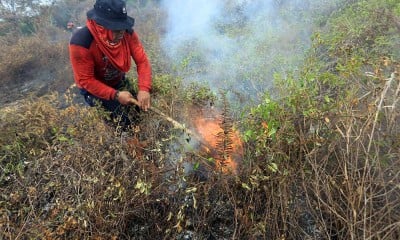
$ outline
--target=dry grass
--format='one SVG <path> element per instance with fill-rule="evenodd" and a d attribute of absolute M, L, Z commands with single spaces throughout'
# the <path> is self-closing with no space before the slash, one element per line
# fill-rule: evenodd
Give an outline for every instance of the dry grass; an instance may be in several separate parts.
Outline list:
<path fill-rule="evenodd" d="M 62 36 L 63 32 L 55 29 L 53 32 L 45 31 L 47 32 L 40 32 L 29 37 L 23 37 L 9 43 L 9 38 L 0 38 L 2 44 L 8 45 L 0 54 L 2 61 L 0 68 L 0 75 L 3 83 L 6 84 L 17 79 L 21 79 L 24 77 L 29 77 L 29 73 L 34 69 L 39 69 L 44 68 L 41 66 L 47 66 L 53 68 L 61 66 L 56 63 L 68 59 L 67 49 L 65 47 L 68 41 L 68 36 Z M 61 38 L 53 42 L 49 41 L 49 36 L 57 36 L 57 33 Z"/>
<path fill-rule="evenodd" d="M 399 98 L 400 80 L 397 73 L 392 73 L 387 79 L 374 76 L 379 83 L 372 85 L 369 93 L 358 99 L 353 99 L 350 103 L 343 106 L 338 119 L 334 123 L 320 122 L 320 126 L 329 127 L 335 134 L 334 141 L 323 142 L 321 147 L 305 147 L 304 152 L 312 174 L 307 184 L 302 185 L 307 195 L 308 204 L 317 217 L 321 233 L 341 239 L 397 239 L 400 235 L 400 200 L 400 190 L 397 186 L 400 180 L 399 172 L 400 168 L 399 158 L 400 154 L 399 142 L 400 132 L 398 125 L 400 113 L 396 104 Z"/>
<path fill-rule="evenodd" d="M 400 113 L 397 103 L 399 98 L 400 81 L 398 73 L 400 68 L 397 63 L 389 64 L 383 63 L 376 67 L 376 74 L 367 73 L 368 79 L 362 88 L 357 95 L 339 102 L 338 107 L 335 111 L 330 110 L 330 115 L 322 115 L 318 117 L 305 118 L 299 123 L 297 141 L 294 152 L 301 152 L 296 161 L 303 162 L 302 171 L 296 170 L 296 187 L 302 186 L 302 201 L 315 228 L 310 237 L 322 239 L 397 239 L 400 235 L 399 229 L 400 220 L 399 216 L 400 206 L 398 184 L 400 180 L 399 172 L 400 168 L 399 158 L 400 154 L 399 142 L 400 132 L 398 125 Z M 291 191 L 289 196 L 294 196 Z"/>
<path fill-rule="evenodd" d="M 9 37 L 0 37 L 0 43 L 9 47 L 3 49 L 0 53 L 0 58 L 3 62 L 0 66 L 0 78 L 1 86 L 0 88 L 3 93 L 0 98 L 0 103 L 5 103 L 26 98 L 27 94 L 34 95 L 42 95 L 47 92 L 56 90 L 57 91 L 63 92 L 73 83 L 72 72 L 69 62 L 68 47 L 69 34 L 53 27 L 49 27 L 30 36 L 20 37 L 10 41 Z"/>
<path fill-rule="evenodd" d="M 196 162 L 200 156 L 179 146 L 170 136 L 176 135 L 167 121 L 155 116 L 145 115 L 144 121 L 131 132 L 129 138 L 120 135 L 102 120 L 102 113 L 73 105 L 61 110 L 49 102 L 57 102 L 56 97 L 30 100 L 18 104 L 18 108 L 2 108 L 1 162 L 2 174 L 0 180 L 1 198 L 0 227 L 3 239 L 34 238 L 57 239 L 183 239 L 189 235 L 197 239 L 282 239 L 397 239 L 399 235 L 400 211 L 398 182 L 400 182 L 398 110 L 399 77 L 394 73 L 388 78 L 373 77 L 378 80 L 368 86 L 371 92 L 340 106 L 340 112 L 327 118 L 313 119 L 303 119 L 294 142 L 290 144 L 270 142 L 269 151 L 258 157 L 249 152 L 247 162 L 236 176 L 222 175 L 217 171 L 209 171 L 207 180 L 200 181 L 195 175 L 183 173 L 183 162 Z M 283 159 L 277 171 L 266 164 L 267 159 Z M 315 129 L 310 132 L 310 120 Z M 282 128 L 282 136 L 288 133 Z M 251 146 L 247 146 L 247 151 L 251 151 Z"/>
<path fill-rule="evenodd" d="M 71 106 L 63 110 L 58 110 L 48 102 L 57 102 L 56 98 L 39 100 L 20 104 L 18 109 L 1 111 L 7 122 L 2 127 L 1 143 L 2 147 L 1 206 L 1 225 L 2 238 L 10 239 L 19 238 L 68 238 L 109 237 L 124 232 L 124 220 L 141 209 L 148 202 L 156 201 L 141 190 L 158 175 L 151 172 L 152 164 L 139 157 L 135 149 L 128 147 L 126 142 L 113 132 L 113 128 L 107 126 L 93 109 L 80 109 L 75 106 Z"/>

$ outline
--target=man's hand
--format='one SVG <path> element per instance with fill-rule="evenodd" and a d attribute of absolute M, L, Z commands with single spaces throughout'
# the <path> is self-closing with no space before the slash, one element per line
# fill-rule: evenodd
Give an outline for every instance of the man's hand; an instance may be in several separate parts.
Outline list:
<path fill-rule="evenodd" d="M 119 91 L 117 94 L 116 99 L 119 103 L 123 105 L 127 105 L 132 104 L 132 100 L 133 98 L 132 94 L 128 91 Z"/>
<path fill-rule="evenodd" d="M 145 111 L 147 111 L 150 107 L 150 93 L 146 91 L 139 91 L 137 97 L 139 105 L 139 107 Z"/>

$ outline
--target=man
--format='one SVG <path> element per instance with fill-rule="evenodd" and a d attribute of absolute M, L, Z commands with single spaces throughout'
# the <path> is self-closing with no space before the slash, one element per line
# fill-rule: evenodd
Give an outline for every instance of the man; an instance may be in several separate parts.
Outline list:
<path fill-rule="evenodd" d="M 131 123 L 127 114 L 123 109 L 125 105 L 130 105 L 134 99 L 132 93 L 124 88 L 130 82 L 125 78 L 125 74 L 131 69 L 131 59 L 133 58 L 136 65 L 138 76 L 138 87 L 137 100 L 139 107 L 145 111 L 150 107 L 150 93 L 152 81 L 151 68 L 149 61 L 137 34 L 133 29 L 134 23 L 134 19 L 127 15 L 126 4 L 124 0 L 97 0 L 93 8 L 87 12 L 87 17 L 86 26 L 76 31 L 71 38 L 69 48 L 71 62 L 76 84 L 86 101 L 90 106 L 94 106 L 98 103 L 107 110 L 111 112 L 111 117 L 125 127 Z"/>

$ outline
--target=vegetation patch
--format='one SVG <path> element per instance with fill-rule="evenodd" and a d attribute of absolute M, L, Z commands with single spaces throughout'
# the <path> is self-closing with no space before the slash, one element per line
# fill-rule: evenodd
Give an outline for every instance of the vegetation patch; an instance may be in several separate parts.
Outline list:
<path fill-rule="evenodd" d="M 400 110 L 400 48 L 398 23 L 400 4 L 395 0 L 342 1 L 345 7 L 332 10 L 325 16 L 313 16 L 321 24 L 310 39 L 311 45 L 302 65 L 292 71 L 274 72 L 274 85 L 268 91 L 256 93 L 262 97 L 255 105 L 240 107 L 241 113 L 229 103 L 230 92 L 212 92 L 213 87 L 203 83 L 187 84 L 177 69 L 192 70 L 188 62 L 170 64 L 159 46 L 162 30 L 155 27 L 164 17 L 159 1 L 129 1 L 142 12 L 138 16 L 153 19 L 144 23 L 149 32 L 142 34 L 154 64 L 152 105 L 167 116 L 182 123 L 187 131 L 176 129 L 166 117 L 154 111 L 140 113 L 141 121 L 126 132 L 121 132 L 102 110 L 77 104 L 69 71 L 66 32 L 61 27 L 66 15 L 51 24 L 52 8 L 44 8 L 41 17 L 32 17 L 32 32 L 11 30 L 11 20 L 7 18 L 0 25 L 7 30 L 0 37 L 0 42 L 13 43 L 1 53 L 0 78 L 10 91 L 2 91 L 1 99 L 11 99 L 14 83 L 28 83 L 40 76 L 31 72 L 47 72 L 63 92 L 42 91 L 44 96 L 33 96 L 5 101 L 0 110 L 0 239 L 400 239 L 400 207 Z M 218 113 L 220 132 L 216 134 L 215 150 L 192 134 L 199 130 L 191 119 L 198 117 L 210 117 L 212 113 Z M 236 171 L 223 171 L 223 163 L 233 151 L 232 134 L 239 133 L 243 151 Z M 71 10 L 68 14 L 78 20 L 83 17 Z M 10 41 L 10 35 L 19 37 L 17 41 Z M 89 3 L 80 1 L 79 9 Z M 37 25 L 38 18 L 47 24 Z M 230 25 L 229 34 L 236 34 Z M 51 31 L 56 34 L 40 34 Z M 136 75 L 129 73 L 131 80 Z"/>

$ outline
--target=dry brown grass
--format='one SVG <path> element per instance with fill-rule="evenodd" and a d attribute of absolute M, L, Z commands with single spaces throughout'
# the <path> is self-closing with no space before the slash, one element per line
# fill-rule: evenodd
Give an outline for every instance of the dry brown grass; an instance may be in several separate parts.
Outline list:
<path fill-rule="evenodd" d="M 398 188 L 400 167 L 399 159 L 400 155 L 399 141 L 400 131 L 398 124 L 400 117 L 397 104 L 399 97 L 400 81 L 398 73 L 393 72 L 389 77 L 374 76 L 378 82 L 370 86 L 369 92 L 357 99 L 353 99 L 350 103 L 343 106 L 339 119 L 333 123 L 318 123 L 332 129 L 336 134 L 334 141 L 323 142 L 322 147 L 307 147 L 303 149 L 312 174 L 307 184 L 302 185 L 307 195 L 307 199 L 310 209 L 312 207 L 320 225 L 320 231 L 326 235 L 335 236 L 339 239 L 397 239 L 400 235 L 400 189 Z"/>
<path fill-rule="evenodd" d="M 357 90 L 343 99 L 338 98 L 334 108 L 327 111 L 319 109 L 311 115 L 293 115 L 290 110 L 279 115 L 281 126 L 276 135 L 276 140 L 268 140 L 266 150 L 259 158 L 253 153 L 252 167 L 247 184 L 258 190 L 252 193 L 250 206 L 260 208 L 256 213 L 264 212 L 266 218 L 260 222 L 253 220 L 249 226 L 259 225 L 266 226 L 266 234 L 262 236 L 267 239 L 277 239 L 281 235 L 288 239 L 398 239 L 400 235 L 400 190 L 398 186 L 400 179 L 400 144 L 400 130 L 399 126 L 400 112 L 398 105 L 400 88 L 399 67 L 398 63 L 384 59 L 372 69 L 372 73 L 368 72 L 361 75 L 352 75 L 352 83 L 345 86 L 354 86 Z M 271 162 L 278 163 L 278 172 L 268 166 Z M 305 103 L 310 95 L 299 94 L 300 98 Z M 257 194 L 260 190 L 266 194 L 264 199 Z M 233 202 L 237 202 L 242 198 L 238 197 Z"/>
<path fill-rule="evenodd" d="M 56 96 L 22 102 L 15 108 L 2 108 L 1 162 L 2 174 L 0 180 L 1 197 L 0 228 L 3 239 L 28 238 L 65 239 L 181 239 L 191 235 L 199 239 L 396 239 L 399 235 L 400 211 L 398 182 L 400 182 L 398 108 L 400 80 L 395 72 L 388 77 L 374 75 L 375 81 L 365 86 L 368 93 L 350 101 L 344 101 L 336 115 L 317 118 L 305 118 L 298 123 L 295 141 L 289 143 L 283 139 L 290 134 L 284 127 L 277 132 L 282 141 L 270 142 L 269 150 L 256 158 L 250 145 L 246 146 L 247 158 L 237 176 L 223 175 L 208 169 L 207 178 L 200 181 L 196 174 L 183 174 L 183 162 L 203 161 L 198 154 L 179 145 L 171 136 L 178 136 L 168 123 L 155 115 L 145 114 L 143 121 L 130 134 L 130 138 L 123 137 L 102 120 L 102 112 L 73 105 L 61 110 L 49 103 L 57 102 Z M 277 169 L 270 168 L 267 161 L 282 159 Z"/>
<path fill-rule="evenodd" d="M 1 88 L 0 103 L 6 103 L 26 98 L 28 94 L 40 95 L 53 90 L 63 92 L 73 83 L 72 72 L 69 62 L 68 47 L 69 34 L 53 27 L 49 27 L 42 30 L 31 36 L 20 37 L 12 40 L 8 36 L 4 37 L 0 37 L 0 43 L 8 46 L 0 52 L 0 58 L 3 62 L 0 66 L 0 78 Z"/>
<path fill-rule="evenodd" d="M 2 109 L 2 115 L 7 121 L 2 124 L 1 149 L 2 153 L 1 164 L 2 171 L 1 180 L 1 227 L 2 238 L 8 239 L 21 238 L 83 238 L 96 237 L 107 238 L 118 235 L 125 231 L 125 220 L 137 211 L 145 210 L 143 206 L 155 200 L 142 191 L 146 184 L 150 184 L 157 175 L 151 171 L 153 163 L 132 156 L 137 156 L 135 149 L 129 148 L 123 139 L 115 135 L 113 128 L 107 126 L 93 109 L 80 109 L 76 106 L 71 106 L 63 110 L 58 110 L 48 102 L 57 102 L 56 97 L 49 99 L 36 100 L 32 102 L 20 103 L 17 109 Z M 149 195 L 158 191 L 150 191 Z"/>
<path fill-rule="evenodd" d="M 6 84 L 24 77 L 29 77 L 31 72 L 35 69 L 40 69 L 46 66 L 53 69 L 61 66 L 60 61 L 67 59 L 68 55 L 65 46 L 68 40 L 67 36 L 59 36 L 64 39 L 56 39 L 59 41 L 52 42 L 48 39 L 58 34 L 62 34 L 62 32 L 57 33 L 55 28 L 53 32 L 41 32 L 29 37 L 22 37 L 11 42 L 6 38 L 1 38 L 1 43 L 9 46 L 3 49 L 0 54 L 2 61 L 0 68 L 0 75 L 3 83 Z"/>

